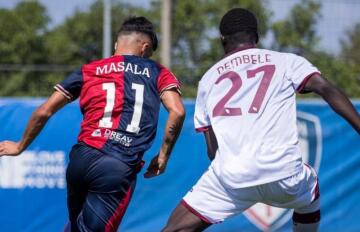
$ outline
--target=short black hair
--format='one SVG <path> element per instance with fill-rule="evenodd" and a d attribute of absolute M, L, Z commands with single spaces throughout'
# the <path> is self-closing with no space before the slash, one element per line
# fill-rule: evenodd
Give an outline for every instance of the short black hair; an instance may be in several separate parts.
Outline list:
<path fill-rule="evenodd" d="M 257 24 L 258 26 L 257 20 L 254 14 L 247 9 L 239 8 L 233 8 L 226 13 L 222 18 L 220 23 L 219 28 L 221 34 L 225 39 L 227 38 L 236 39 L 240 39 L 241 36 L 246 35 L 249 39 L 254 39 L 257 44 L 258 40 L 258 29 Z M 241 42 L 243 41 L 238 41 Z"/>
<path fill-rule="evenodd" d="M 156 33 L 155 33 L 153 24 L 146 18 L 141 16 L 142 17 L 140 17 L 133 16 L 126 19 L 121 26 L 118 32 L 118 36 L 119 35 L 125 32 L 140 32 L 145 34 L 149 36 L 152 42 L 152 48 L 154 52 L 156 50 L 158 45 L 158 41 Z"/>

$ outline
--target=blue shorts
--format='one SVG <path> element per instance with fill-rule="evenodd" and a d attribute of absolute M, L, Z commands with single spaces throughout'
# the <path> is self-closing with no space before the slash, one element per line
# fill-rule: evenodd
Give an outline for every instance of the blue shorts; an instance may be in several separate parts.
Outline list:
<path fill-rule="evenodd" d="M 128 205 L 136 184 L 136 175 L 140 170 L 142 165 L 141 160 L 142 154 L 133 154 L 138 157 L 135 162 L 126 162 L 119 157 L 113 154 L 106 154 L 83 143 L 80 143 L 73 146 L 70 155 L 70 161 L 68 165 L 66 173 L 67 187 L 67 199 L 71 230 L 71 232 L 106 231 L 116 231 Z"/>

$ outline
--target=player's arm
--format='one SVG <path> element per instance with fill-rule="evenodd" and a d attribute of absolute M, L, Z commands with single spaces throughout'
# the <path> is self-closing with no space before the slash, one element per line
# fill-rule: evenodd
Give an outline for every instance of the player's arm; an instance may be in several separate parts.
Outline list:
<path fill-rule="evenodd" d="M 168 117 L 165 128 L 163 140 L 160 150 L 158 155 L 153 158 L 144 176 L 147 178 L 153 177 L 159 175 L 165 171 L 166 165 L 169 158 L 172 150 L 179 135 L 182 127 L 185 116 L 185 110 L 178 92 L 174 90 L 168 90 L 164 91 L 161 97 L 162 102 L 168 112 Z"/>
<path fill-rule="evenodd" d="M 304 87 L 304 91 L 311 91 L 316 93 L 320 95 L 332 108 L 336 112 L 349 122 L 356 131 L 360 134 L 360 118 L 359 114 L 354 107 L 351 102 L 346 96 L 345 94 L 324 78 L 319 74 L 314 74 L 306 83 Z"/>
<path fill-rule="evenodd" d="M 205 139 L 207 146 L 207 153 L 210 160 L 212 161 L 215 157 L 216 152 L 218 148 L 218 144 L 213 130 L 211 126 L 210 126 L 207 131 L 204 132 Z"/>
<path fill-rule="evenodd" d="M 68 99 L 56 90 L 49 98 L 49 99 L 35 110 L 29 120 L 24 133 L 20 141 L 16 142 L 10 141 L 6 141 L 0 142 L 0 157 L 5 155 L 10 156 L 14 156 L 18 155 L 27 148 L 40 132 L 50 117 L 55 113 L 67 103 L 68 103 Z"/>

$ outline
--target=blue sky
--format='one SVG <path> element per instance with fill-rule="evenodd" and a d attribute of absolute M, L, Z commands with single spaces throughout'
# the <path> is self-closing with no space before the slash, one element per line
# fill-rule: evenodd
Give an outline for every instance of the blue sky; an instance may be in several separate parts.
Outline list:
<path fill-rule="evenodd" d="M 352 28 L 355 24 L 360 23 L 360 0 L 318 0 L 322 4 L 321 13 L 321 17 L 316 27 L 316 32 L 320 39 L 320 47 L 329 50 L 327 51 L 335 54 L 339 52 L 341 48 L 340 44 L 340 40 L 345 38 L 344 33 Z M 269 0 L 270 4 L 270 8 L 273 12 L 272 22 L 283 19 L 287 16 L 292 6 L 302 1 L 298 0 Z"/>
<path fill-rule="evenodd" d="M 344 39 L 343 33 L 353 27 L 356 23 L 360 23 L 360 0 L 320 0 L 322 7 L 322 17 L 317 26 L 317 34 L 321 37 L 320 46 L 329 50 L 329 52 L 336 53 L 340 51 L 340 39 Z M 62 23 L 65 19 L 73 14 L 75 10 L 86 10 L 95 0 L 40 0 L 40 2 L 46 6 L 50 17 L 51 17 L 52 21 L 51 25 L 54 26 Z M 268 0 L 270 10 L 274 13 L 271 19 L 272 22 L 286 17 L 292 6 L 301 0 Z M 20 0 L 0 0 L 0 8 L 13 8 Z M 144 6 L 149 5 L 150 0 L 121 0 L 125 2 L 131 2 L 132 4 Z M 269 44 L 271 41 L 271 37 L 267 36 L 266 40 Z"/>

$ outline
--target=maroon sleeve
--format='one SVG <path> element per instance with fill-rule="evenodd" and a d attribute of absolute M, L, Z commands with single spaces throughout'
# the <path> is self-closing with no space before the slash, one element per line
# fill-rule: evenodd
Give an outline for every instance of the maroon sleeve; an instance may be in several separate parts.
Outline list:
<path fill-rule="evenodd" d="M 314 72 L 310 74 L 304 78 L 304 79 L 298 87 L 296 91 L 299 93 L 307 93 L 304 91 L 303 90 L 306 84 L 310 79 L 311 78 L 317 74 L 317 75 L 321 75 L 321 73 L 319 72 Z"/>
<path fill-rule="evenodd" d="M 206 127 L 195 128 L 196 132 L 201 133 L 208 131 L 209 131 L 209 130 L 211 126 L 204 126 Z"/>

